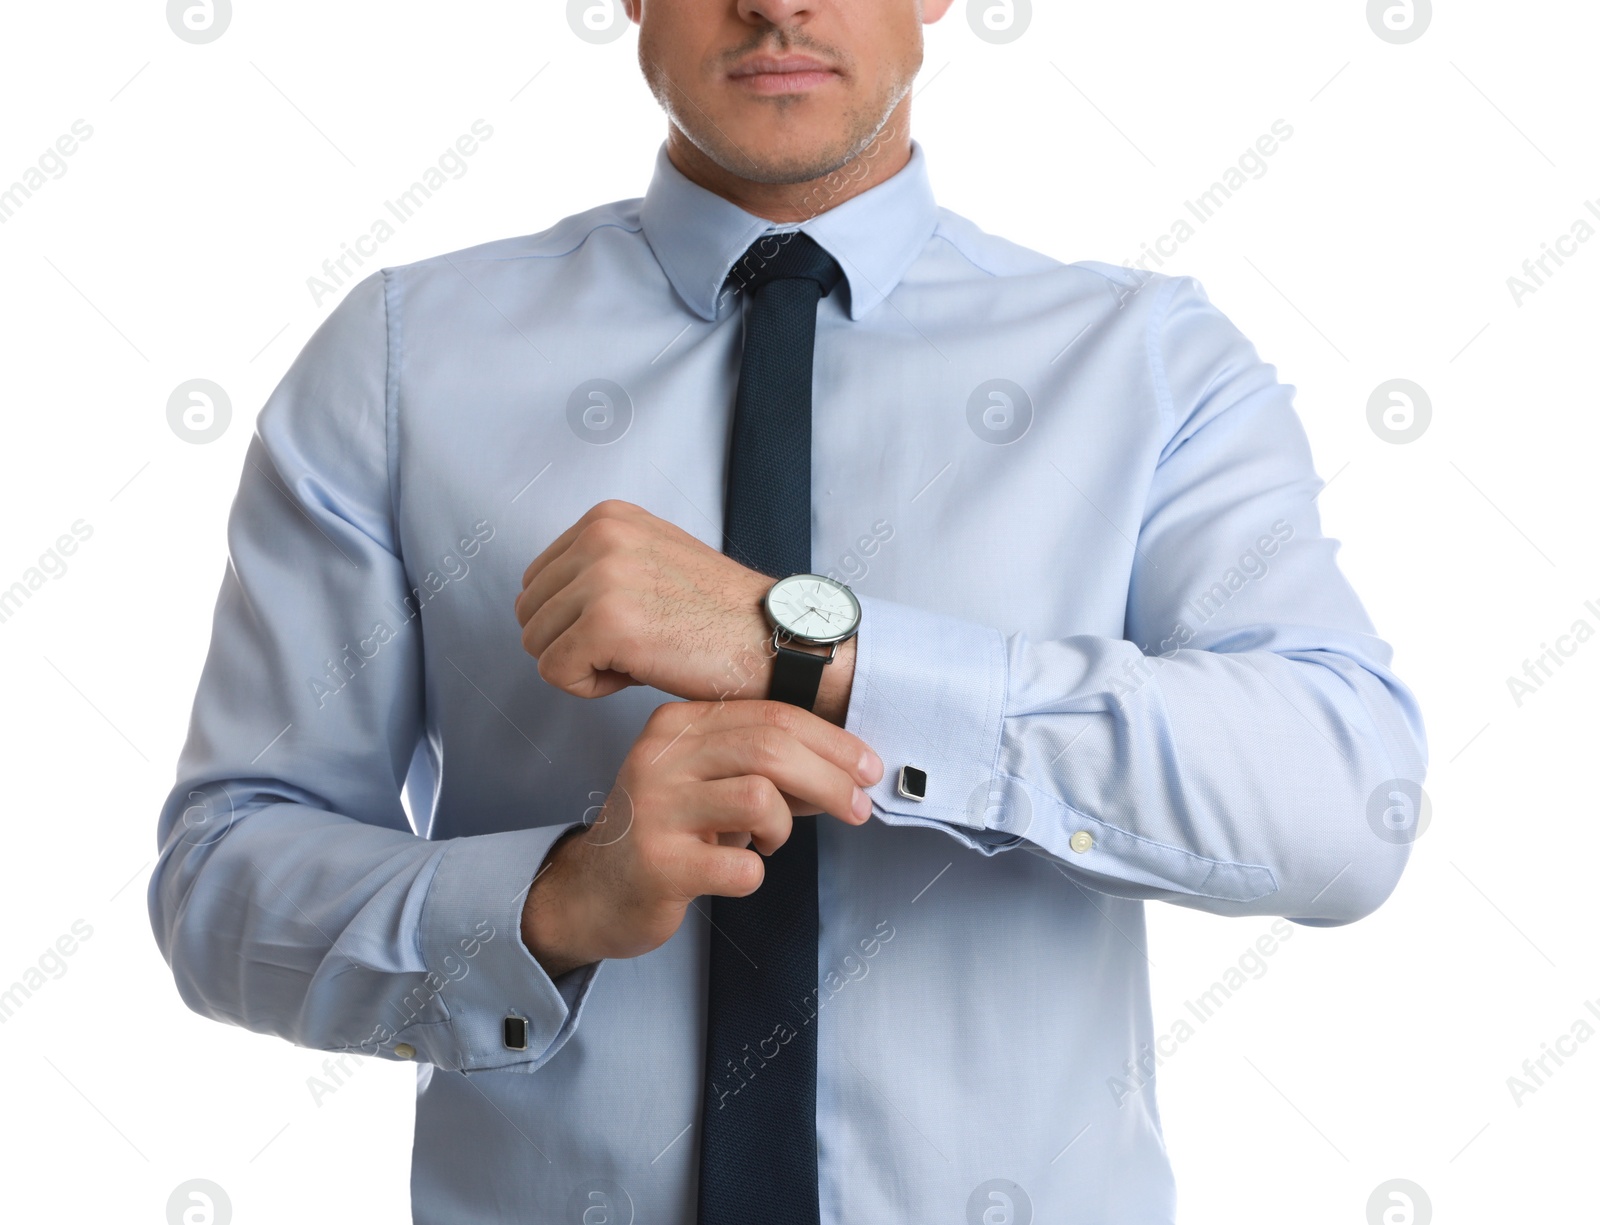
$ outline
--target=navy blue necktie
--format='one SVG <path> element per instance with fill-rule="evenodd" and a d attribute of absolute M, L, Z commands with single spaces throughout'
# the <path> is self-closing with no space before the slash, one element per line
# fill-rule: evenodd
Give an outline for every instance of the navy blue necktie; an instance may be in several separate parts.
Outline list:
<path fill-rule="evenodd" d="M 801 815 L 784 845 L 766 860 L 763 884 L 747 898 L 711 897 L 708 1007 L 699 1176 L 699 1225 L 816 1225 L 819 1220 L 816 1141 L 817 865 L 815 817 Z M 750 294 L 730 448 L 724 521 L 724 552 L 742 564 L 776 578 L 811 571 L 811 399 L 817 306 L 843 276 L 839 265 L 809 235 L 797 231 L 768 235 L 753 245 L 729 275 L 727 288 Z"/>

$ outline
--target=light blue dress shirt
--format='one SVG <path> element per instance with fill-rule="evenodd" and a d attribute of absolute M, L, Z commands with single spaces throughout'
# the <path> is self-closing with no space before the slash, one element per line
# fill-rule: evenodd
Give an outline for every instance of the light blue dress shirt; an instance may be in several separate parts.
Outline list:
<path fill-rule="evenodd" d="M 904 170 L 801 227 L 841 262 L 846 279 L 818 310 L 813 455 L 813 568 L 853 584 L 864 609 L 846 727 L 876 748 L 888 767 L 864 827 L 819 817 L 819 996 L 790 1021 L 818 1026 L 817 1132 L 823 1222 L 1019 1221 L 1127 1225 L 1172 1221 L 1175 1193 L 1146 1059 L 1152 1043 L 1143 903 L 1333 925 L 1364 917 L 1393 890 L 1409 853 L 1369 802 L 1424 772 L 1422 720 L 1318 526 L 1318 480 L 1288 387 L 1192 280 L 1053 259 L 994 236 L 935 204 L 916 144 Z M 542 231 L 370 274 L 332 311 L 260 411 L 228 525 L 229 561 L 148 895 L 152 925 L 185 1002 L 199 1013 L 312 1048 L 416 1061 L 418 1088 L 412 1193 L 418 1223 L 694 1221 L 709 928 L 700 906 L 659 950 L 549 978 L 519 940 L 519 911 L 550 843 L 595 811 L 661 692 L 638 687 L 592 702 L 552 689 L 523 650 L 512 606 L 525 565 L 599 500 L 626 498 L 717 548 L 744 301 L 718 294 L 732 263 L 771 225 L 686 180 L 662 149 L 645 197 L 602 205 Z M 782 1045 L 752 1033 L 751 1088 Z M 897 793 L 905 764 L 928 772 L 925 800 Z M 503 1045 L 506 1015 L 527 1018 L 526 1050 Z"/>

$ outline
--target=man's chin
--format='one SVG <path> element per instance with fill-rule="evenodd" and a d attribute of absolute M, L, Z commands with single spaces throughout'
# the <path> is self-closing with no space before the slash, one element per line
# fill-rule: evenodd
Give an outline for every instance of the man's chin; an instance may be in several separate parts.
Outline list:
<path fill-rule="evenodd" d="M 836 122 L 815 124 L 817 135 L 795 131 L 792 125 L 754 125 L 750 127 L 726 127 L 706 133 L 690 132 L 691 139 L 701 150 L 728 173 L 749 181 L 770 185 L 792 185 L 818 181 L 844 168 L 860 148 L 860 140 L 841 141 L 838 134 L 846 125 Z"/>

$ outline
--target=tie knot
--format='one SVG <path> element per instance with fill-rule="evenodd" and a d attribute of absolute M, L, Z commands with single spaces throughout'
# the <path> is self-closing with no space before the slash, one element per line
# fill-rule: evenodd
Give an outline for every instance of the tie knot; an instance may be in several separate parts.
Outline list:
<path fill-rule="evenodd" d="M 814 240 L 802 231 L 796 230 L 779 233 L 768 233 L 753 243 L 728 274 L 725 285 L 736 290 L 742 288 L 754 293 L 776 280 L 810 280 L 818 285 L 821 297 L 827 297 L 843 276 L 842 269 L 836 260 Z"/>

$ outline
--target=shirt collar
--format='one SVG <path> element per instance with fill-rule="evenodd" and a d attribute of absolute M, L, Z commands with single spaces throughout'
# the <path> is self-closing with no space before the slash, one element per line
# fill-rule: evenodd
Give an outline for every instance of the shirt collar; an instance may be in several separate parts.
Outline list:
<path fill-rule="evenodd" d="M 687 178 L 670 162 L 664 141 L 658 151 L 653 177 L 641 206 L 640 221 L 652 251 L 679 295 L 696 314 L 709 321 L 717 318 L 720 293 L 730 268 L 762 234 L 799 228 L 839 261 L 849 288 L 851 319 L 860 320 L 892 291 L 934 230 L 938 217 L 920 144 L 912 139 L 908 164 L 890 178 L 797 226 L 781 225 L 750 213 Z"/>

